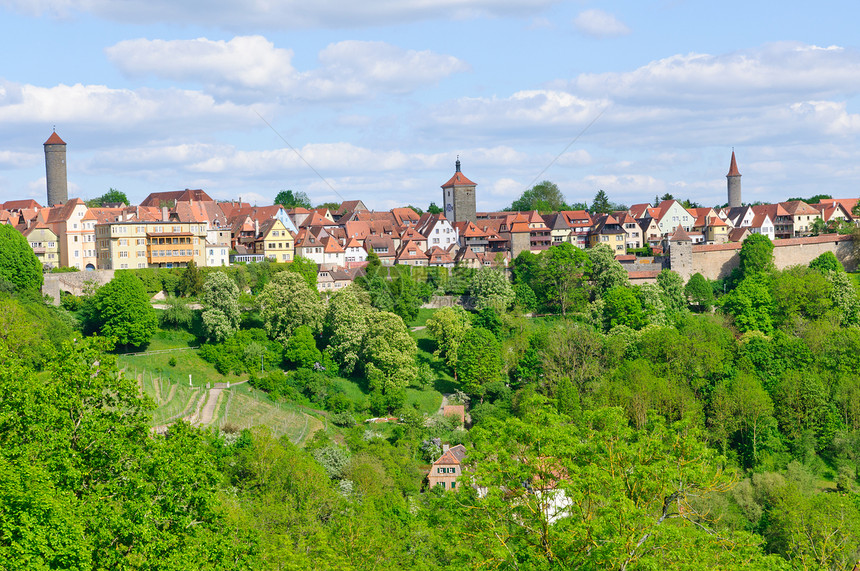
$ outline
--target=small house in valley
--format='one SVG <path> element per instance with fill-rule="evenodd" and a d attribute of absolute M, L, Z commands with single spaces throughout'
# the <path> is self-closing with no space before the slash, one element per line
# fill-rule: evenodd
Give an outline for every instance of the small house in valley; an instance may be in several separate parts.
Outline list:
<path fill-rule="evenodd" d="M 456 490 L 458 485 L 458 480 L 462 474 L 462 464 L 466 454 L 466 448 L 462 445 L 458 445 L 448 448 L 448 445 L 443 445 L 443 454 L 432 465 L 428 478 L 428 483 L 430 488 L 440 486 L 446 490 Z"/>

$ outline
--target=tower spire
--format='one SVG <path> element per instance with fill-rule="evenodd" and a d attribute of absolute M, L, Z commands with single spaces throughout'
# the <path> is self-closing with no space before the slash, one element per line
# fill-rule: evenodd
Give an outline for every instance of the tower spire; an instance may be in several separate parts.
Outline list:
<path fill-rule="evenodd" d="M 455 172 L 459 173 L 460 171 L 461 173 L 461 164 L 459 159 L 459 155 L 457 155 L 457 158 L 455 164 Z"/>
<path fill-rule="evenodd" d="M 741 192 L 741 175 L 738 169 L 734 150 L 733 148 L 731 159 L 729 173 L 725 176 L 727 177 L 728 205 L 730 208 L 734 207 L 738 207 L 742 205 Z"/>

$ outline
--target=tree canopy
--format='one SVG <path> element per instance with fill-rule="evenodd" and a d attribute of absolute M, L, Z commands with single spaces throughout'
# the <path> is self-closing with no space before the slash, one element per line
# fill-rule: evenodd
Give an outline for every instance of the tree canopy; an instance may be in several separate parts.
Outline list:
<path fill-rule="evenodd" d="M 93 199 L 86 201 L 87 207 L 103 207 L 109 204 L 118 204 L 131 205 L 125 193 L 116 189 L 110 187 L 109 191 L 102 195 Z"/>
<path fill-rule="evenodd" d="M 118 271 L 112 280 L 97 290 L 86 309 L 89 327 L 98 331 L 103 335 L 115 339 L 118 345 L 139 347 L 149 342 L 156 330 L 158 319 L 140 279 L 128 271 Z"/>
<path fill-rule="evenodd" d="M 5 224 L 0 224 L 0 289 L 4 289 L 2 283 L 11 284 L 12 288 L 22 291 L 39 291 L 43 283 L 43 276 L 42 267 L 25 237 L 12 226 Z"/>
<path fill-rule="evenodd" d="M 536 210 L 542 213 L 547 213 L 570 209 L 557 185 L 547 180 L 544 180 L 526 191 L 516 200 L 512 204 L 507 210 L 514 211 L 529 211 Z"/>
<path fill-rule="evenodd" d="M 291 190 L 283 190 L 279 191 L 275 198 L 274 203 L 288 209 L 297 208 L 311 208 L 311 203 L 309 198 L 305 192 L 301 191 L 295 191 Z"/>

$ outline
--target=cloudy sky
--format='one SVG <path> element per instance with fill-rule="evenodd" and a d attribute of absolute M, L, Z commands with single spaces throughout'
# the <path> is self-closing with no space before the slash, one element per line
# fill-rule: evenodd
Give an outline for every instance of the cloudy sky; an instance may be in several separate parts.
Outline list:
<path fill-rule="evenodd" d="M 837 197 L 860 196 L 860 38 L 856 31 L 859 10 L 855 2 L 713 2 L 674 0 L 612 2 L 525 0 L 0 0 L 0 201 L 30 196 L 45 203 L 44 143 L 54 128 L 67 143 L 70 196 L 90 198 L 116 187 L 137 203 L 152 191 L 202 188 L 215 197 L 268 205 L 280 189 L 304 190 L 315 203 L 359 198 L 374 209 L 441 202 L 440 186 L 452 175 L 458 154 L 465 174 L 478 184 L 478 210 L 506 207 L 537 180 L 555 181 L 570 202 L 588 201 L 602 188 L 617 203 L 647 202 L 666 192 L 713 206 L 726 201 L 726 176 L 733 147 L 737 153 L 745 201 L 773 201 L 825 192 Z"/>

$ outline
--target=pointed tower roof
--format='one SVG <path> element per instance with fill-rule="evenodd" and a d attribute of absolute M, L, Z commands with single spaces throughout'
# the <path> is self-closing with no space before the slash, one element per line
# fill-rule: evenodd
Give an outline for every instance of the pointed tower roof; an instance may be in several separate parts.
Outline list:
<path fill-rule="evenodd" d="M 730 167 L 727 177 L 734 176 L 742 176 L 738 169 L 734 149 L 732 152 Z"/>
<path fill-rule="evenodd" d="M 455 186 L 476 186 L 476 184 L 463 175 L 461 171 L 461 167 L 459 158 L 457 158 L 455 165 L 455 172 L 451 179 L 450 179 L 440 188 L 447 188 Z"/>
<path fill-rule="evenodd" d="M 679 223 L 677 228 L 670 238 L 669 237 L 669 242 L 676 242 L 687 241 L 691 243 L 692 239 L 689 235 Z"/>
<path fill-rule="evenodd" d="M 67 145 L 57 134 L 55 130 L 47 141 L 43 145 Z"/>

